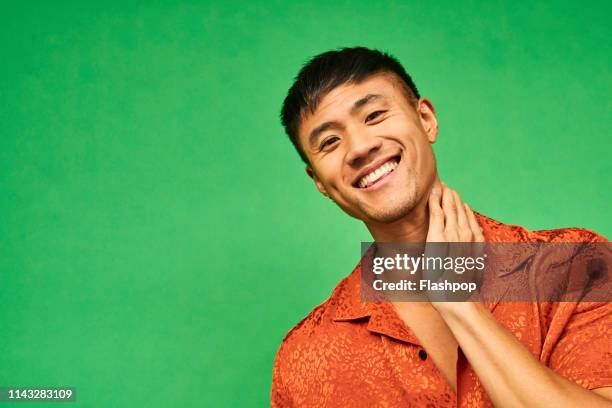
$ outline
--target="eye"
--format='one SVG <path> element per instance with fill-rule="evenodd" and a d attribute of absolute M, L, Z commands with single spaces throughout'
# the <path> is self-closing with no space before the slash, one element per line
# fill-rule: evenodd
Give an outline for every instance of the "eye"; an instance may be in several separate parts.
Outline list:
<path fill-rule="evenodd" d="M 377 118 L 385 112 L 386 111 L 376 111 L 371 113 L 367 116 L 365 121 L 366 123 L 371 121 Z"/>
<path fill-rule="evenodd" d="M 339 139 L 337 136 L 331 136 L 323 141 L 320 146 L 320 150 L 322 150 L 327 147 L 332 145 L 336 140 L 340 140 Z"/>

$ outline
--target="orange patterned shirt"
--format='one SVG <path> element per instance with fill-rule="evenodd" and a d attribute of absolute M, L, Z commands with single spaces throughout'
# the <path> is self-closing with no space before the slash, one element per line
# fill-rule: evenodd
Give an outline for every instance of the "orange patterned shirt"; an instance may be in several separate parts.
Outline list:
<path fill-rule="evenodd" d="M 277 407 L 491 407 L 492 403 L 467 360 L 459 347 L 457 365 L 457 394 L 453 391 L 415 336 L 389 303 L 363 302 L 360 297 L 360 269 L 359 264 L 352 273 L 341 281 L 327 300 L 316 308 L 284 337 L 274 364 L 270 405 Z M 483 302 L 498 321 L 527 347 L 539 361 L 561 375 L 588 389 L 612 386 L 612 302 Z M 533 231 L 517 226 L 506 225 L 477 214 L 486 242 L 607 242 L 605 238 L 585 229 L 566 229 Z"/>

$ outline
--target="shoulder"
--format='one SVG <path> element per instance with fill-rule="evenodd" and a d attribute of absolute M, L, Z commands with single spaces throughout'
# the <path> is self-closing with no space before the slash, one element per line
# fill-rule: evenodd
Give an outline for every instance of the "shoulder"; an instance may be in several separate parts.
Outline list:
<path fill-rule="evenodd" d="M 344 293 L 346 291 L 349 279 L 351 274 L 341 280 L 337 285 L 329 297 L 322 303 L 315 307 L 301 320 L 292 328 L 291 328 L 283 338 L 276 357 L 277 360 L 282 359 L 293 352 L 297 348 L 302 348 L 307 343 L 311 346 L 326 333 L 328 332 L 333 324 L 333 320 Z"/>
<path fill-rule="evenodd" d="M 537 242 L 594 242 L 608 242 L 608 239 L 602 235 L 588 229 L 582 228 L 562 228 L 558 229 L 549 229 L 545 230 L 529 231 L 529 235 Z"/>
<path fill-rule="evenodd" d="M 483 230 L 485 236 L 489 242 L 550 242 L 554 243 L 567 242 L 610 242 L 606 237 L 591 230 L 583 228 L 564 228 L 537 230 L 531 230 L 522 226 L 509 224 L 505 224 L 480 214 L 476 213 L 478 221 Z"/>

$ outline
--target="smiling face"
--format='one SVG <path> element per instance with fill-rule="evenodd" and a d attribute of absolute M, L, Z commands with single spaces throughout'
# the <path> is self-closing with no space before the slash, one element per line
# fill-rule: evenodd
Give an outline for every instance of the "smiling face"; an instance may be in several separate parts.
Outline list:
<path fill-rule="evenodd" d="M 438 129 L 433 106 L 427 99 L 422 98 L 414 105 L 410 103 L 398 80 L 391 74 L 382 73 L 371 76 L 358 84 L 344 84 L 334 89 L 323 97 L 314 114 L 304 114 L 299 129 L 299 142 L 310 163 L 307 170 L 320 192 L 329 197 L 348 214 L 363 221 L 367 224 L 390 223 L 408 215 L 416 206 L 425 201 L 436 176 L 435 160 L 431 145 L 436 141 Z"/>

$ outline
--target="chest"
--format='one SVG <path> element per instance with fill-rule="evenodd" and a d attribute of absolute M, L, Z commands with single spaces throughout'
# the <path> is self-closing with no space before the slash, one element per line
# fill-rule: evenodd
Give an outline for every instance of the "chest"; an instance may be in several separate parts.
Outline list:
<path fill-rule="evenodd" d="M 415 310 L 408 308 L 398 308 L 396 311 L 400 318 L 417 339 L 423 351 L 419 351 L 419 356 L 424 359 L 430 359 L 442 375 L 451 389 L 456 393 L 456 369 L 458 344 L 453 334 L 439 314 L 433 308 L 419 307 Z"/>
<path fill-rule="evenodd" d="M 369 330 L 365 321 L 357 331 L 357 323 L 339 323 L 333 338 L 318 338 L 313 347 L 304 351 L 298 371 L 303 368 L 307 370 L 296 376 L 300 382 L 291 386 L 294 395 L 300 395 L 305 399 L 295 398 L 300 402 L 299 406 L 360 406 L 419 407 L 433 404 L 438 407 L 456 407 L 456 395 L 434 362 L 434 357 L 444 361 L 445 357 L 438 357 L 438 347 L 425 350 L 417 345 Z M 324 390 L 321 392 L 302 392 L 305 390 Z M 443 346 L 439 350 L 447 350 Z"/>

